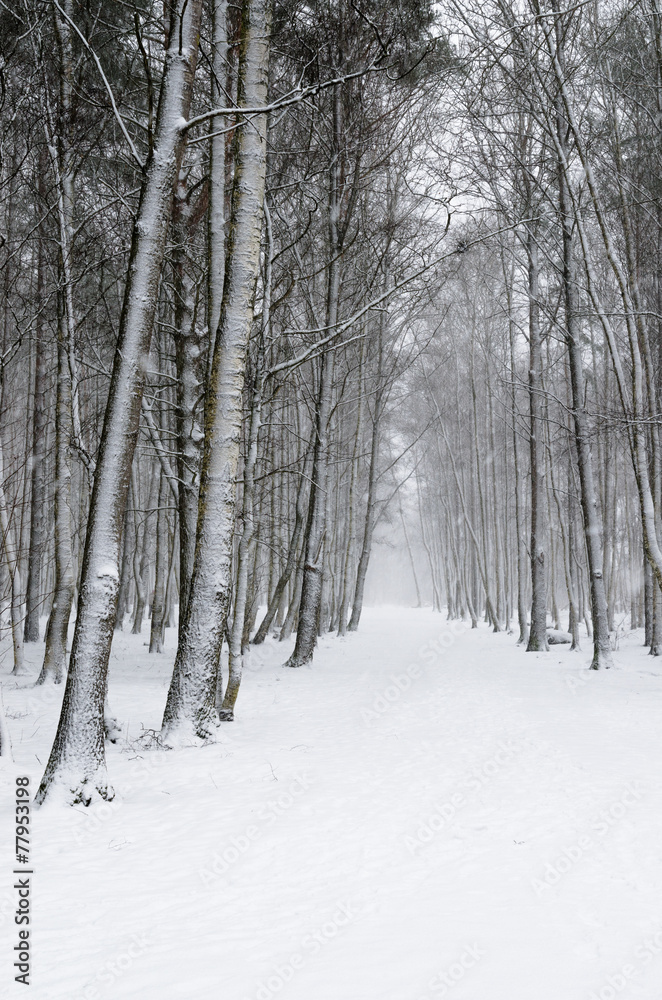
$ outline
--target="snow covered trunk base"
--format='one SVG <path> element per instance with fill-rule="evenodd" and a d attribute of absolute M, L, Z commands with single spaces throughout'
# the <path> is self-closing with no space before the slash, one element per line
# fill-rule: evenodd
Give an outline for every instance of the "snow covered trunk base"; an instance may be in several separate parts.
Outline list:
<path fill-rule="evenodd" d="M 105 762 L 99 763 L 96 769 L 87 765 L 82 773 L 76 762 L 72 762 L 69 768 L 64 767 L 59 770 L 57 780 L 46 788 L 42 782 L 35 798 L 35 803 L 38 807 L 45 802 L 47 795 L 49 802 L 64 805 L 82 805 L 87 807 L 96 801 L 113 801 L 115 792 L 109 782 Z"/>
<path fill-rule="evenodd" d="M 321 605 L 323 578 L 321 568 L 317 566 L 306 566 L 304 574 L 301 601 L 301 608 L 316 609 L 316 614 L 299 615 L 299 619 L 295 649 L 285 665 L 294 668 L 303 666 L 312 661 L 318 635 L 319 614 Z"/>
<path fill-rule="evenodd" d="M 49 760 L 36 797 L 37 805 L 44 801 L 51 788 L 59 787 L 69 802 L 87 805 L 95 798 L 113 799 L 114 793 L 107 780 L 104 750 L 105 730 L 106 674 L 114 623 L 114 602 L 111 597 L 116 596 L 118 580 L 111 572 L 91 582 L 84 568 L 79 607 L 79 616 L 72 649 L 70 669 L 57 732 Z M 97 670 L 85 669 L 89 664 L 96 664 Z"/>
<path fill-rule="evenodd" d="M 195 745 L 213 738 L 218 722 L 215 705 L 217 675 L 223 637 L 228 611 L 230 562 L 226 557 L 225 567 L 219 566 L 217 573 L 210 576 L 199 569 L 194 574 L 184 622 L 180 626 L 180 634 L 174 670 L 163 719 L 163 742 L 170 747 Z M 226 579 L 228 583 L 208 601 L 197 601 L 194 596 L 202 589 L 212 593 Z"/>
<path fill-rule="evenodd" d="M 592 661 L 590 666 L 592 670 L 608 669 L 613 666 L 613 660 L 611 648 L 608 637 L 606 643 L 596 640 L 594 627 L 594 651 Z"/>
<path fill-rule="evenodd" d="M 234 710 L 241 682 L 243 670 L 243 656 L 240 651 L 237 655 L 231 648 L 229 659 L 229 675 L 228 682 L 222 702 L 218 710 L 218 716 L 221 721 L 234 721 Z"/>

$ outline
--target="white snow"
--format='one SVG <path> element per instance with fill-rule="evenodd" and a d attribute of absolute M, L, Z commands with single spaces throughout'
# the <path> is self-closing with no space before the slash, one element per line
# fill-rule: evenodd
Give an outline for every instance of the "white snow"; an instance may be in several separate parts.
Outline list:
<path fill-rule="evenodd" d="M 658 1000 L 662 994 L 662 770 L 660 750 L 662 662 L 646 655 L 639 632 L 622 641 L 612 672 L 588 672 L 589 649 L 530 654 L 515 646 L 515 636 L 454 627 L 428 610 L 367 609 L 357 634 L 322 639 L 312 668 L 282 669 L 292 643 L 254 648 L 238 699 L 236 722 L 222 726 L 219 743 L 189 750 L 146 749 L 136 742 L 142 730 L 158 730 L 174 655 L 174 632 L 168 629 L 165 655 L 148 656 L 144 637 L 119 634 L 110 657 L 110 703 L 122 726 L 125 742 L 108 748 L 108 771 L 118 796 L 114 802 L 70 809 L 53 804 L 33 812 L 33 1000 L 152 998 L 160 1000 L 421 1000 L 449 996 L 455 1000 Z M 0 983 L 13 983 L 5 996 L 24 996 L 11 971 L 14 928 L 10 826 L 15 775 L 30 774 L 34 793 L 56 729 L 61 689 L 32 689 L 9 675 L 9 656 L 1 672 L 15 763 L 1 761 L 3 859 L 0 894 Z M 33 679 L 43 652 L 42 644 L 25 647 Z"/>
<path fill-rule="evenodd" d="M 107 562 L 98 566 L 96 574 L 98 578 L 109 578 L 115 580 L 119 580 L 119 571 L 116 563 Z"/>

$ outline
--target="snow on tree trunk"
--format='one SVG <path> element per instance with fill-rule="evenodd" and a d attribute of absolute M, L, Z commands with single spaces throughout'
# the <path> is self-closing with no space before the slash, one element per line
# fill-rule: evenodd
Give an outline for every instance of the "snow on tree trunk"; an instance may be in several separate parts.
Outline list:
<path fill-rule="evenodd" d="M 12 674 L 17 675 L 24 673 L 23 618 L 23 607 L 21 597 L 21 580 L 19 562 L 19 554 L 13 540 L 15 535 L 10 526 L 9 511 L 4 489 L 4 457 L 2 443 L 0 439 L 0 527 L 2 552 L 10 581 L 11 594 L 10 601 L 11 628 L 13 645 L 14 663 Z"/>
<path fill-rule="evenodd" d="M 208 316 L 210 339 L 214 337 L 219 323 L 223 291 L 225 264 L 225 131 L 226 121 L 213 117 L 210 121 L 210 158 L 208 232 Z M 227 0 L 212 0 L 212 71 L 210 78 L 212 106 L 223 106 L 225 99 L 223 85 L 227 75 L 228 44 L 227 39 Z"/>
<path fill-rule="evenodd" d="M 384 347 L 384 336 L 386 321 L 385 312 L 381 313 L 378 328 L 377 363 L 376 381 L 377 387 L 375 396 L 373 420 L 371 435 L 371 444 L 366 505 L 362 542 L 357 571 L 351 614 L 347 631 L 356 631 L 359 625 L 363 604 L 365 585 L 372 546 L 372 541 L 375 523 L 375 492 L 377 477 L 381 422 L 383 411 L 383 398 L 385 387 L 383 383 Z M 387 272 L 384 289 L 388 289 L 389 277 Z"/>
<path fill-rule="evenodd" d="M 326 532 L 326 514 L 328 471 L 328 439 L 336 353 L 324 351 L 320 360 L 319 389 L 315 416 L 313 461 L 308 518 L 305 532 L 303 577 L 295 648 L 286 665 L 295 668 L 306 664 L 312 659 L 319 632 L 323 585 L 324 544 Z M 329 175 L 328 236 L 329 262 L 328 266 L 325 329 L 332 330 L 337 324 L 341 276 L 341 257 L 343 246 L 343 234 L 340 228 L 340 219 L 342 192 L 340 147 L 342 112 L 340 84 L 334 85 L 333 144 Z"/>
<path fill-rule="evenodd" d="M 544 456 L 542 394 L 542 351 L 539 310 L 538 255 L 535 234 L 529 234 L 527 245 L 529 282 L 529 340 L 530 350 L 529 373 L 531 490 L 531 543 L 530 548 L 532 587 L 531 623 L 527 647 L 527 651 L 547 651 L 546 622 L 546 585 L 544 540 L 546 536 Z"/>
<path fill-rule="evenodd" d="M 83 561 L 76 626 L 60 721 L 51 754 L 35 801 L 40 804 L 59 787 L 68 801 L 88 804 L 94 797 L 111 798 L 115 795 L 107 780 L 104 746 L 104 704 L 106 696 L 107 670 L 117 607 L 121 531 L 137 435 L 159 280 L 172 201 L 172 189 L 184 146 L 184 133 L 181 127 L 189 112 L 197 52 L 202 0 L 181 0 L 172 4 L 170 25 L 153 147 L 146 169 L 134 228 L 119 333 L 92 494 Z"/>
<path fill-rule="evenodd" d="M 297 493 L 295 508 L 295 521 L 292 533 L 285 565 L 275 587 L 264 618 L 259 627 L 253 639 L 253 644 L 259 644 L 264 642 L 272 623 L 276 617 L 293 571 L 297 564 L 297 557 L 306 517 L 306 502 L 307 498 L 306 487 L 309 478 L 312 450 L 309 446 L 305 456 Z"/>
<path fill-rule="evenodd" d="M 255 484 L 255 472 L 258 456 L 258 439 L 261 425 L 264 379 L 262 368 L 264 345 L 271 335 L 270 320 L 273 245 L 271 222 L 267 201 L 263 199 L 267 238 L 266 262 L 262 303 L 262 320 L 261 341 L 258 347 L 258 365 L 253 375 L 253 387 L 246 456 L 244 467 L 241 516 L 242 528 L 237 554 L 236 583 L 232 626 L 229 637 L 228 682 L 222 703 L 216 705 L 221 721 L 232 721 L 243 670 L 243 650 L 250 640 L 250 614 L 256 612 L 249 597 L 249 570 L 255 534 L 254 500 Z"/>
<path fill-rule="evenodd" d="M 169 490 L 165 477 L 161 471 L 158 503 L 156 537 L 155 574 L 154 591 L 152 605 L 149 653 L 163 653 L 164 628 L 166 609 L 166 577 L 168 566 L 168 547 L 167 516 L 165 505 L 169 496 Z"/>
<path fill-rule="evenodd" d="M 574 224 L 568 178 L 564 166 L 568 162 L 567 147 L 567 125 L 560 93 L 555 100 L 558 158 L 559 195 L 563 248 L 563 287 L 565 310 L 565 333 L 569 361 L 573 419 L 579 472 L 581 504 L 584 523 L 590 585 L 594 651 L 591 668 L 595 670 L 613 666 L 609 633 L 607 599 L 603 571 L 603 532 L 594 477 L 591 449 L 591 435 L 585 405 L 585 393 L 574 245 Z M 561 25 L 556 21 L 557 65 L 562 69 L 563 59 Z"/>
<path fill-rule="evenodd" d="M 74 235 L 74 198 L 75 154 L 72 136 L 72 97 L 74 58 L 69 20 L 72 14 L 71 0 L 64 4 L 65 18 L 53 8 L 53 21 L 59 56 L 59 128 L 56 137 L 51 134 L 49 146 L 57 186 L 58 248 L 58 267 L 60 287 L 58 291 L 57 374 L 55 429 L 55 488 L 54 495 L 55 533 L 55 591 L 45 637 L 46 646 L 43 664 L 37 683 L 42 684 L 49 681 L 60 684 L 66 670 L 66 650 L 68 629 L 74 593 L 72 518 L 72 466 L 71 443 L 74 438 L 74 391 L 73 387 L 75 322 L 71 255 Z"/>
<path fill-rule="evenodd" d="M 326 511 L 328 471 L 327 441 L 333 379 L 334 356 L 324 353 L 321 359 L 320 385 L 315 426 L 315 441 L 309 503 L 309 508 L 305 539 L 303 574 L 295 648 L 287 663 L 288 667 L 301 667 L 312 660 L 317 640 L 320 621 L 323 583 L 323 558 L 326 527 Z M 327 314 L 327 327 L 336 323 L 335 314 Z"/>
<path fill-rule="evenodd" d="M 187 188 L 187 175 L 183 168 L 179 174 L 174 200 L 174 214 L 173 223 L 175 246 L 173 250 L 175 363 L 177 376 L 176 393 L 176 414 L 180 576 L 179 602 L 181 618 L 184 614 L 193 567 L 198 506 L 201 429 L 198 422 L 197 411 L 204 381 L 203 366 L 202 333 L 197 324 L 195 283 L 189 271 L 188 261 L 195 224 Z"/>
<path fill-rule="evenodd" d="M 30 534 L 26 599 L 25 642 L 38 642 L 40 635 L 39 621 L 42 601 L 41 584 L 42 577 L 41 566 L 46 539 L 46 514 L 45 507 L 46 485 L 46 440 L 48 416 L 46 405 L 46 324 L 43 316 L 44 294 L 46 274 L 45 226 L 43 222 L 39 229 L 39 238 L 37 266 L 36 303 L 38 314 L 35 330 L 35 365 L 31 467 Z M 45 197 L 45 187 L 47 158 L 42 150 L 39 157 L 39 175 L 37 185 L 41 202 Z"/>
<path fill-rule="evenodd" d="M 261 410 L 262 380 L 259 375 L 255 389 L 249 430 L 248 453 L 245 464 L 242 509 L 242 518 L 243 528 L 237 552 L 236 584 L 232 626 L 229 637 L 229 669 L 228 682 L 222 703 L 218 708 L 219 718 L 223 721 L 232 721 L 234 717 L 234 709 L 241 681 L 243 665 L 243 639 L 248 606 L 250 551 L 255 529 L 253 505 L 254 478 Z"/>
<path fill-rule="evenodd" d="M 71 454 L 70 443 L 72 432 L 71 381 L 63 317 L 61 313 L 58 324 L 56 409 L 55 418 L 55 488 L 54 492 L 55 554 L 55 590 L 45 636 L 45 650 L 43 664 L 37 681 L 39 685 L 48 682 L 61 683 L 66 671 L 66 651 L 68 630 L 74 592 L 73 554 L 71 515 Z"/>
<path fill-rule="evenodd" d="M 259 266 L 267 151 L 265 114 L 258 114 L 237 129 L 235 169 L 222 304 L 205 404 L 205 428 L 195 560 L 187 605 L 180 626 L 178 649 L 163 721 L 164 739 L 172 745 L 209 736 L 217 719 L 215 710 L 216 684 L 222 639 L 227 626 L 232 584 L 232 545 L 235 522 L 236 484 L 242 421 L 242 400 L 248 340 L 253 319 L 253 304 Z M 242 17 L 237 104 L 252 107 L 264 106 L 267 96 L 270 18 L 270 0 L 244 0 L 241 7 Z"/>

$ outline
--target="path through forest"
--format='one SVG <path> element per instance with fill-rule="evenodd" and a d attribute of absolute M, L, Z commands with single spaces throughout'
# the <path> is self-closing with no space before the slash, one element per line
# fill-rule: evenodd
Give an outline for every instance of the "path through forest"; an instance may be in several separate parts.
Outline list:
<path fill-rule="evenodd" d="M 588 673 L 589 642 L 581 655 L 559 647 L 531 655 L 514 646 L 514 636 L 469 629 L 426 610 L 368 609 L 359 634 L 324 637 L 312 668 L 282 669 L 290 646 L 269 642 L 251 655 L 234 722 L 223 727 L 218 745 L 180 751 L 144 750 L 137 741 L 141 730 L 159 727 L 174 653 L 174 630 L 164 656 L 148 656 L 144 636 L 118 634 L 111 659 L 110 698 L 128 741 L 109 750 L 109 772 L 119 795 L 114 803 L 68 809 L 53 803 L 34 813 L 34 1000 L 150 998 L 217 1000 L 419 1000 L 450 995 L 456 1000 L 608 1000 L 616 996 L 658 1000 L 662 973 L 662 886 L 660 725 L 662 666 L 639 645 L 639 634 L 623 638 L 612 672 Z M 36 789 L 55 730 L 58 709 L 46 692 L 3 677 L 15 762 L 2 772 L 3 816 L 8 817 L 14 772 L 30 774 Z M 13 897 L 6 870 L 0 901 L 1 933 L 13 933 Z M 42 645 L 30 648 L 32 677 L 38 672 Z"/>

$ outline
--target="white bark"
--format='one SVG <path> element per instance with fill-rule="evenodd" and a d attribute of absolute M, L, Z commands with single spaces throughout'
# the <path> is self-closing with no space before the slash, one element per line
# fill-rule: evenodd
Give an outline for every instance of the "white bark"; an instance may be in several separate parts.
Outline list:
<path fill-rule="evenodd" d="M 267 154 L 267 115 L 260 115 L 238 129 L 230 225 L 222 303 L 205 406 L 205 437 L 201 477 L 196 552 L 189 596 L 180 631 L 176 661 L 163 720 L 164 739 L 172 745 L 209 736 L 217 717 L 215 711 L 216 683 L 221 646 L 229 611 L 232 582 L 231 567 L 242 412 L 242 397 L 248 339 L 253 318 L 253 305 L 259 264 Z M 270 17 L 270 0 L 244 0 L 242 7 L 242 33 L 239 68 L 238 97 L 241 106 L 265 106 L 267 94 Z"/>
<path fill-rule="evenodd" d="M 162 82 L 153 151 L 146 168 L 134 230 L 120 326 L 89 515 L 75 633 L 61 717 L 51 755 L 35 801 L 41 804 L 56 786 L 63 786 L 67 800 L 87 804 L 95 797 L 112 798 L 114 793 L 107 780 L 104 747 L 104 703 L 106 695 L 107 669 L 117 606 L 121 530 L 135 446 L 159 280 L 172 201 L 172 190 L 183 148 L 182 122 L 188 117 L 197 52 L 202 0 L 179 0 L 171 7 L 171 24 Z"/>

